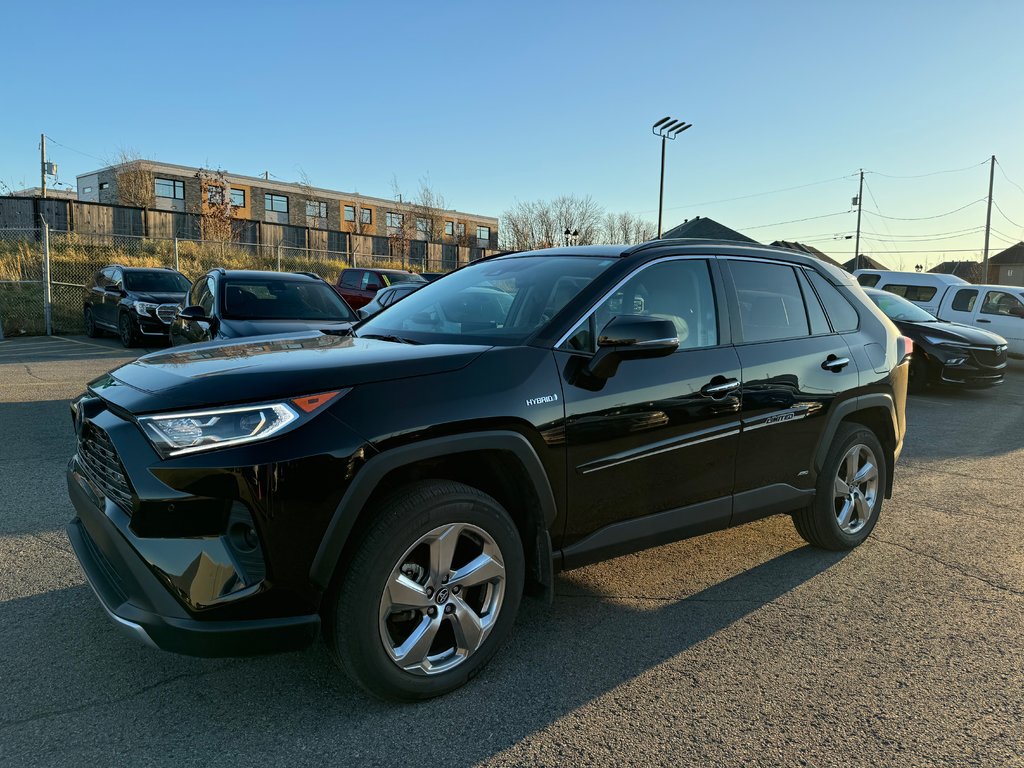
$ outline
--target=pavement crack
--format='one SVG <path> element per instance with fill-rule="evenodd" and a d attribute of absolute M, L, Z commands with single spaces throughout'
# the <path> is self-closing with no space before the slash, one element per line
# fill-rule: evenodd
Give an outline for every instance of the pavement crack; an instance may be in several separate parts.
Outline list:
<path fill-rule="evenodd" d="M 908 552 L 930 560 L 967 578 L 981 582 L 997 590 L 1024 598 L 1024 591 L 1016 589 L 965 570 L 961 567 L 946 561 L 936 556 L 893 541 L 888 540 L 875 535 L 870 540 L 902 549 Z"/>
<path fill-rule="evenodd" d="M 56 383 L 51 380 L 45 379 L 40 377 L 33 372 L 28 364 L 24 364 L 23 366 L 27 374 L 32 378 L 40 382 L 49 384 Z"/>
<path fill-rule="evenodd" d="M 182 680 L 198 678 L 217 673 L 236 665 L 241 661 L 222 665 L 215 669 L 197 673 L 183 673 L 166 678 L 142 687 L 127 694 L 107 699 L 94 700 L 71 707 L 45 711 L 23 718 L 0 721 L 0 732 L 19 726 L 53 717 L 57 717 L 89 710 L 98 707 L 113 705 L 130 700 L 156 689 Z"/>

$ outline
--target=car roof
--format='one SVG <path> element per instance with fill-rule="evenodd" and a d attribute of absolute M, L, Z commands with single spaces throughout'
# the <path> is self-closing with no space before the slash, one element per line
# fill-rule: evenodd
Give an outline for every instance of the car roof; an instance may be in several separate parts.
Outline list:
<path fill-rule="evenodd" d="M 107 265 L 101 269 L 114 268 L 118 268 L 130 273 L 159 271 L 162 272 L 171 272 L 175 274 L 182 274 L 171 267 L 163 266 L 125 266 L 117 263 Z"/>
<path fill-rule="evenodd" d="M 227 278 L 234 278 L 264 280 L 274 279 L 275 280 L 288 280 L 300 282 L 309 282 L 318 281 L 322 279 L 309 274 L 296 272 L 281 272 L 257 270 L 227 270 L 220 267 L 210 271 L 215 272 Z"/>

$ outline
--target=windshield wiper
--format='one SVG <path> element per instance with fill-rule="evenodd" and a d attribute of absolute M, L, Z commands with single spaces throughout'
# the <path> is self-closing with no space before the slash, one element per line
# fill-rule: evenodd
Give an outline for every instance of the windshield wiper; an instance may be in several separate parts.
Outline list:
<path fill-rule="evenodd" d="M 390 334 L 365 334 L 357 336 L 359 338 L 372 339 L 405 344 L 417 344 L 417 342 L 394 335 Z"/>

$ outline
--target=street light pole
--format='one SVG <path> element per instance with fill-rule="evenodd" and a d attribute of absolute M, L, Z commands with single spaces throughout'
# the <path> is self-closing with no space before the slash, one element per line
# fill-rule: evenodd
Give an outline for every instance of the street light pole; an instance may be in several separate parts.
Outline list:
<path fill-rule="evenodd" d="M 662 233 L 663 198 L 665 167 L 666 141 L 675 139 L 678 135 L 693 125 L 667 116 L 652 124 L 652 133 L 661 138 L 661 158 L 657 236 L 660 240 Z"/>

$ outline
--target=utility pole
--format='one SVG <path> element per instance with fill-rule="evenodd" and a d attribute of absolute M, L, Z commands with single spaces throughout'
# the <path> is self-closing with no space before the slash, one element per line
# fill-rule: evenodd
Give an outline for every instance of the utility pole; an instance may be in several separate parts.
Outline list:
<path fill-rule="evenodd" d="M 987 211 L 985 231 L 983 259 L 982 280 L 982 284 L 989 284 L 989 270 L 988 266 L 989 254 L 989 247 L 991 216 L 993 196 L 994 169 L 996 158 L 993 153 L 990 162 L 990 176 L 988 192 Z"/>
<path fill-rule="evenodd" d="M 855 246 L 854 271 L 860 268 L 860 258 L 859 247 L 861 224 L 862 201 L 863 193 L 863 185 L 864 173 L 862 168 L 859 174 L 859 188 L 858 195 L 856 200 L 857 204 L 857 220 Z"/>
<path fill-rule="evenodd" d="M 41 197 L 46 199 L 46 174 L 47 168 L 46 153 L 45 134 L 41 134 L 40 150 L 41 152 Z"/>

